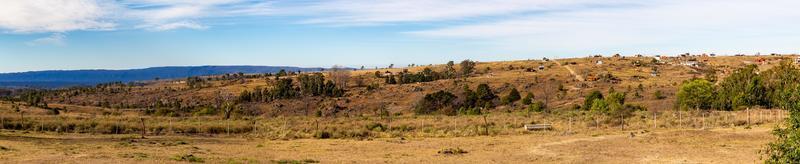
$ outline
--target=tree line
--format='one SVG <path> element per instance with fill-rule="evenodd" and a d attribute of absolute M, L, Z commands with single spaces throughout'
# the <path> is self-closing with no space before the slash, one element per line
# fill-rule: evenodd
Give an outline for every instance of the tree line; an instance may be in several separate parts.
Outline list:
<path fill-rule="evenodd" d="M 692 109 L 699 110 L 739 110 L 746 108 L 758 106 L 766 108 L 772 108 L 789 109 L 796 105 L 800 98 L 800 72 L 796 66 L 789 61 L 783 61 L 778 65 L 770 69 L 761 72 L 756 65 L 750 65 L 740 68 L 735 69 L 729 76 L 725 78 L 716 85 L 707 79 L 703 79 L 697 78 L 686 81 L 682 84 L 676 96 L 677 99 L 676 108 L 686 110 Z"/>

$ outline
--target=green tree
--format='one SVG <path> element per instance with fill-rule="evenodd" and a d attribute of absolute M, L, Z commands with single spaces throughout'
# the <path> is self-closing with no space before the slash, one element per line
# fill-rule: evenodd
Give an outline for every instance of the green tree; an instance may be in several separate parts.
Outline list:
<path fill-rule="evenodd" d="M 764 86 L 766 90 L 766 98 L 767 104 L 764 106 L 771 107 L 775 107 L 784 109 L 788 109 L 797 101 L 789 101 L 795 95 L 793 91 L 800 85 L 800 72 L 794 64 L 792 60 L 784 60 L 778 65 L 760 74 L 763 78 Z"/>
<path fill-rule="evenodd" d="M 512 89 L 508 95 L 504 97 L 503 98 L 503 102 L 504 104 L 508 104 L 512 105 L 517 101 L 521 99 L 521 98 L 520 94 L 516 88 L 512 88 Z"/>
<path fill-rule="evenodd" d="M 436 111 L 443 111 L 442 113 L 449 115 L 453 115 L 456 114 L 455 111 L 449 112 L 446 110 L 441 110 L 444 108 L 452 108 L 453 102 L 457 97 L 453 94 L 449 92 L 443 91 L 439 91 L 437 92 L 425 95 L 423 99 L 418 102 L 415 107 L 415 113 L 420 114 L 428 114 L 432 113 Z"/>
<path fill-rule="evenodd" d="M 702 79 L 695 79 L 684 82 L 681 86 L 677 94 L 677 105 L 679 109 L 710 109 L 714 99 L 715 88 L 712 83 L 706 80 Z"/>
<path fill-rule="evenodd" d="M 764 152 L 768 157 L 765 162 L 766 163 L 774 164 L 795 163 L 800 163 L 800 101 L 796 101 L 796 100 L 800 99 L 800 88 L 795 87 L 790 89 L 791 95 L 790 99 L 795 101 L 790 102 L 790 105 L 787 105 L 790 115 L 786 120 L 783 127 L 778 127 L 772 132 L 777 138 L 777 140 L 768 144 Z"/>
<path fill-rule="evenodd" d="M 472 73 L 474 72 L 474 70 L 476 63 L 470 60 L 465 60 L 460 63 L 461 68 L 460 66 L 460 72 L 463 77 L 467 77 L 468 76 Z"/>
<path fill-rule="evenodd" d="M 530 105 L 532 102 L 534 98 L 534 97 L 533 93 L 529 93 L 531 92 L 527 93 L 525 97 L 522 100 L 522 104 L 525 105 Z"/>
<path fill-rule="evenodd" d="M 603 98 L 603 96 L 601 92 L 594 90 L 596 91 L 593 91 L 585 97 L 583 108 L 585 110 L 590 110 L 592 107 L 596 99 L 597 100 L 602 100 Z"/>
<path fill-rule="evenodd" d="M 609 111 L 609 103 L 602 99 L 594 99 L 592 103 L 592 105 L 590 105 L 590 111 L 598 112 L 601 113 L 605 113 Z"/>
<path fill-rule="evenodd" d="M 475 93 L 478 99 L 477 104 L 475 105 L 484 107 L 489 108 L 493 107 L 494 105 L 492 101 L 496 99 L 497 97 L 493 92 L 491 88 L 486 84 L 479 84 L 477 88 Z"/>
<path fill-rule="evenodd" d="M 717 109 L 730 110 L 735 109 L 738 107 L 743 106 L 752 107 L 750 106 L 765 104 L 766 90 L 764 86 L 763 87 L 762 77 L 757 74 L 758 70 L 756 65 L 748 65 L 748 66 L 734 70 L 732 74 L 724 79 L 721 83 L 717 92 L 717 100 L 714 105 Z"/>
<path fill-rule="evenodd" d="M 453 61 L 448 61 L 445 67 L 445 71 L 444 73 L 446 77 L 447 78 L 454 78 L 456 74 L 456 70 L 454 66 L 454 62 Z"/>

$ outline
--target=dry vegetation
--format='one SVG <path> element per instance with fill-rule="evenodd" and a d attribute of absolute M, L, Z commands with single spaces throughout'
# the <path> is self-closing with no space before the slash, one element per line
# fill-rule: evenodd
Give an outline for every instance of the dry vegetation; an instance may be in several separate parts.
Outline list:
<path fill-rule="evenodd" d="M 755 109 L 736 111 L 676 111 L 675 96 L 678 87 L 684 80 L 709 77 L 709 70 L 716 70 L 715 77 L 722 79 L 734 69 L 749 64 L 758 64 L 761 69 L 770 68 L 780 60 L 792 59 L 796 56 L 758 56 L 714 57 L 693 57 L 704 64 L 696 67 L 681 65 L 685 58 L 666 58 L 656 65 L 651 57 L 574 58 L 544 61 L 532 60 L 501 62 L 478 62 L 472 76 L 406 84 L 387 84 L 374 73 L 420 72 L 425 68 L 445 72 L 445 65 L 422 66 L 377 70 L 333 71 L 325 76 L 348 91 L 341 97 L 307 96 L 263 102 L 242 102 L 235 107 L 230 119 L 219 110 L 243 91 L 269 87 L 277 83 L 276 78 L 259 76 L 231 78 L 213 77 L 197 86 L 188 86 L 184 80 L 165 80 L 148 82 L 143 85 L 111 85 L 49 92 L 45 97 L 46 107 L 61 109 L 57 115 L 44 108 L 27 105 L 21 102 L 0 101 L 0 160 L 22 163 L 83 162 L 108 163 L 112 162 L 139 163 L 189 162 L 230 163 L 341 163 L 346 162 L 369 163 L 466 163 L 583 163 L 590 162 L 613 163 L 740 163 L 760 160 L 758 152 L 771 139 L 768 131 L 788 115 L 783 110 Z M 464 87 L 474 88 L 480 84 L 488 84 L 497 96 L 505 96 L 515 88 L 523 95 L 531 93 L 548 108 L 543 112 L 526 110 L 528 106 L 517 104 L 500 104 L 477 115 L 422 115 L 413 113 L 415 106 L 425 95 L 442 90 L 460 94 Z M 626 103 L 644 107 L 625 115 L 608 115 L 579 109 L 586 95 L 595 90 L 608 95 L 610 89 L 628 94 Z M 555 126 L 552 131 L 525 131 L 523 125 L 531 123 L 546 123 Z M 298 76 L 289 74 L 284 79 Z M 650 74 L 658 69 L 656 76 Z"/>

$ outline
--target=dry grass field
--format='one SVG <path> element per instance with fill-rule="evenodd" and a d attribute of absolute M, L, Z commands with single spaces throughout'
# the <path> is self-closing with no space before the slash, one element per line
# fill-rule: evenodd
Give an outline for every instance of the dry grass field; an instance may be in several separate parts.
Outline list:
<path fill-rule="evenodd" d="M 270 140 L 261 138 L 241 137 L 200 137 L 178 136 L 156 136 L 141 139 L 136 135 L 110 135 L 27 133 L 4 131 L 0 132 L 0 159 L 8 163 L 176 163 L 183 162 L 232 163 L 309 162 L 332 163 L 752 163 L 758 163 L 760 157 L 759 150 L 774 137 L 768 133 L 772 127 L 768 124 L 751 128 L 723 128 L 702 130 L 692 129 L 633 130 L 629 131 L 602 130 L 591 133 L 582 133 L 566 135 L 549 133 L 538 133 L 522 135 L 478 136 L 471 137 L 411 138 L 380 138 L 365 140 L 329 139 Z M 467 152 L 462 154 L 442 154 L 438 152 L 448 148 L 457 148 Z"/>

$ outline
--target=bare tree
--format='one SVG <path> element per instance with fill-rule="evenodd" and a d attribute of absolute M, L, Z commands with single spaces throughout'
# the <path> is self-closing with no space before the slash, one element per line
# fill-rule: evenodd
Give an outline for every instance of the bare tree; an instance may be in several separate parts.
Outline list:
<path fill-rule="evenodd" d="M 345 89 L 347 86 L 347 84 L 351 77 L 351 73 L 350 70 L 338 65 L 334 65 L 329 72 L 329 75 L 331 79 L 336 85 L 338 87 L 341 89 Z"/>

